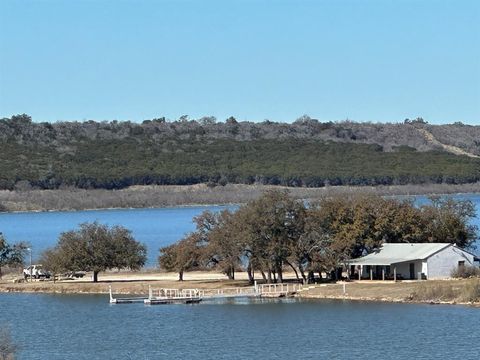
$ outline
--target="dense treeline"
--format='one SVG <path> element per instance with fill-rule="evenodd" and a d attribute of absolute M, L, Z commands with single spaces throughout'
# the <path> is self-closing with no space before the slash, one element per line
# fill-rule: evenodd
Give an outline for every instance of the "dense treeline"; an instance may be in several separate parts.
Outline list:
<path fill-rule="evenodd" d="M 167 122 L 164 118 L 145 121 L 141 124 L 126 122 L 83 122 L 33 123 L 27 114 L 0 120 L 0 189 L 55 189 L 64 187 L 118 189 L 134 185 L 180 185 L 208 183 L 213 185 L 231 183 L 318 187 L 329 185 L 374 185 L 440 183 L 459 184 L 480 181 L 480 159 L 454 155 L 440 150 L 427 142 L 415 126 L 429 126 L 426 124 L 388 124 L 322 123 L 304 116 L 292 124 L 238 122 L 232 117 L 222 124 L 209 117 L 190 122 L 186 117 L 174 122 Z"/>
<path fill-rule="evenodd" d="M 200 268 L 211 268 L 220 270 L 233 280 L 236 269 L 245 268 L 252 283 L 259 272 L 266 282 L 282 281 L 284 267 L 291 268 L 300 280 L 311 281 L 316 273 L 326 273 L 333 278 L 338 277 L 337 270 L 348 260 L 371 252 L 385 242 L 406 242 L 410 243 L 433 242 L 455 243 L 461 247 L 470 247 L 477 237 L 477 228 L 469 223 L 469 219 L 475 216 L 475 209 L 471 202 L 440 198 L 432 198 L 431 204 L 415 207 L 412 202 L 373 196 L 344 196 L 330 197 L 306 206 L 302 201 L 294 200 L 288 193 L 279 191 L 268 191 L 261 197 L 242 206 L 235 212 L 225 211 L 215 214 L 207 211 L 195 218 L 196 230 L 175 244 L 160 249 L 159 263 L 161 268 L 170 271 L 177 271 L 181 281 L 185 271 Z"/>

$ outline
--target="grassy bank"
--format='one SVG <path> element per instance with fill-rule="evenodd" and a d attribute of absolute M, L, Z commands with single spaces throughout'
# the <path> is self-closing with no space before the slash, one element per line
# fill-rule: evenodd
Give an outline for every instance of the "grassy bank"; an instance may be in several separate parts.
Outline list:
<path fill-rule="evenodd" d="M 480 279 L 469 279 L 455 280 L 450 280 L 408 281 L 397 282 L 389 281 L 382 282 L 380 281 L 372 281 L 354 282 L 345 284 L 345 294 L 343 284 L 335 284 L 315 285 L 301 292 L 300 296 L 306 298 L 317 298 L 340 299 L 395 302 L 413 302 L 443 304 L 480 304 Z"/>
<path fill-rule="evenodd" d="M 263 185 L 242 185 L 228 184 L 224 186 L 210 187 L 204 184 L 180 186 L 135 186 L 120 190 L 113 190 L 95 189 L 91 190 L 73 189 L 43 190 L 9 191 L 0 191 L 0 211 L 39 211 L 120 208 L 142 208 L 176 206 L 226 204 L 238 204 L 247 202 L 258 197 L 266 190 L 274 188 L 279 189 L 288 189 L 295 198 L 315 200 L 328 195 L 355 193 L 364 193 L 380 195 L 416 195 L 437 194 L 476 193 L 480 192 L 480 183 L 456 185 L 440 184 L 416 185 L 381 186 L 334 186 L 318 188 L 286 187 Z"/>

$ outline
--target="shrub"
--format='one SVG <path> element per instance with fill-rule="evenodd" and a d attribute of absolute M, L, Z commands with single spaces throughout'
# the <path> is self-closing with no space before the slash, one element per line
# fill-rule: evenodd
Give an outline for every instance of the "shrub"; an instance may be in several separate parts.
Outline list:
<path fill-rule="evenodd" d="M 480 277 L 480 268 L 479 268 L 475 266 L 460 266 L 452 271 L 451 276 L 454 278 L 463 278 Z"/>

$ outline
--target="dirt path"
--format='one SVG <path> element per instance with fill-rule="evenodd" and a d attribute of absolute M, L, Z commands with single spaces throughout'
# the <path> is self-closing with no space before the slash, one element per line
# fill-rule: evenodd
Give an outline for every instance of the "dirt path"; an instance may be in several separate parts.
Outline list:
<path fill-rule="evenodd" d="M 480 156 L 473 154 L 462 149 L 458 147 L 451 145 L 444 144 L 437 140 L 428 130 L 420 128 L 416 128 L 425 138 L 426 140 L 435 145 L 438 146 L 442 147 L 445 151 L 447 151 L 456 155 L 463 155 L 474 158 L 480 158 Z"/>
<path fill-rule="evenodd" d="M 0 281 L 0 292 L 22 292 L 45 293 L 83 294 L 94 293 L 107 293 L 110 285 L 114 293 L 131 294 L 147 294 L 149 286 L 156 288 L 186 288 L 213 289 L 231 287 L 238 287 L 249 286 L 248 281 L 247 274 L 241 272 L 237 273 L 236 280 L 228 280 L 224 274 L 213 272 L 198 271 L 185 273 L 183 282 L 178 282 L 178 274 L 174 273 L 147 273 L 121 272 L 117 273 L 113 272 L 101 273 L 99 276 L 99 282 L 95 283 L 91 282 L 89 274 L 83 279 L 65 280 L 55 282 L 51 281 L 14 282 L 14 276 L 6 277 Z"/>

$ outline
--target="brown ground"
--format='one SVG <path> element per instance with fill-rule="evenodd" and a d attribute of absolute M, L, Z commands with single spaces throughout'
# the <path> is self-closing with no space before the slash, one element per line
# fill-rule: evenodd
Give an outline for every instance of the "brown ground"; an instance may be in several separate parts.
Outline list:
<path fill-rule="evenodd" d="M 228 280 L 225 275 L 215 272 L 199 271 L 185 273 L 183 282 L 178 281 L 178 274 L 174 273 L 154 272 L 107 272 L 99 274 L 99 283 L 90 282 L 91 274 L 87 274 L 83 279 L 58 281 L 54 283 L 50 281 L 14 282 L 19 277 L 11 274 L 0 280 L 0 292 L 27 292 L 84 294 L 91 293 L 108 293 L 110 285 L 115 294 L 147 295 L 149 286 L 155 289 L 162 288 L 194 288 L 203 290 L 249 286 L 247 276 L 244 272 L 236 272 L 236 280 Z M 463 279 L 459 280 L 399 281 L 356 281 L 344 283 L 307 285 L 296 295 L 303 298 L 318 298 L 397 302 L 455 303 L 480 304 L 480 279 Z M 285 277 L 287 281 L 295 281 L 294 274 L 286 273 Z M 343 291 L 345 283 L 345 294 Z"/>
<path fill-rule="evenodd" d="M 13 280 L 18 278 L 18 276 L 5 276 L 0 282 L 0 292 L 31 292 L 54 293 L 107 293 L 111 285 L 114 293 L 129 294 L 147 294 L 149 285 L 153 288 L 188 288 L 211 289 L 248 286 L 247 278 L 245 273 L 239 273 L 236 280 L 228 280 L 225 275 L 219 273 L 198 271 L 186 273 L 183 282 L 178 282 L 178 274 L 174 273 L 124 272 L 114 272 L 100 273 L 99 278 L 99 282 L 95 283 L 91 282 L 91 274 L 87 274 L 83 279 L 65 280 L 54 282 L 34 280 L 33 282 L 24 282 L 17 283 Z"/>

